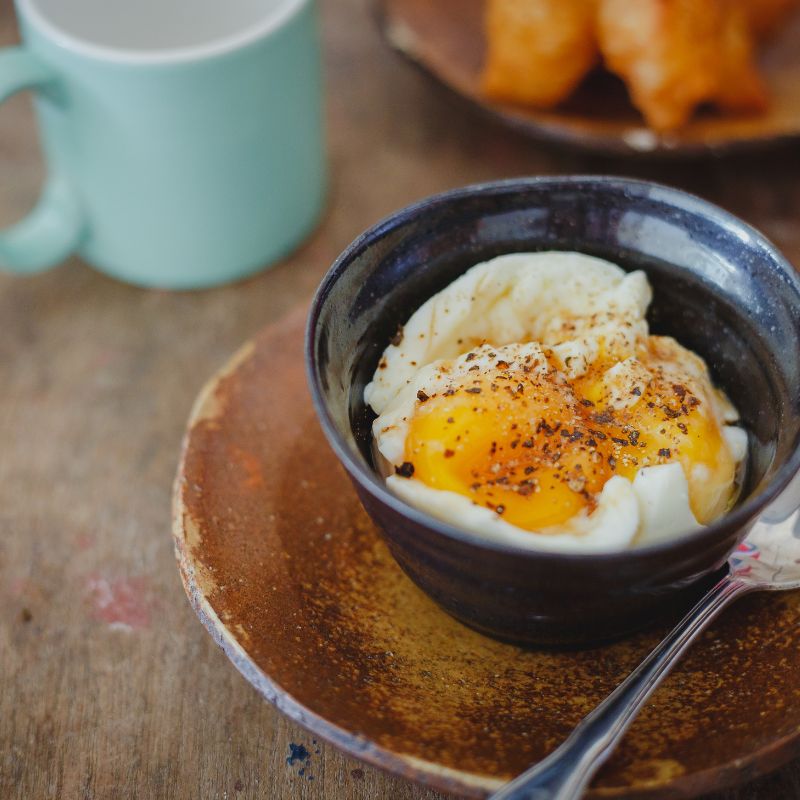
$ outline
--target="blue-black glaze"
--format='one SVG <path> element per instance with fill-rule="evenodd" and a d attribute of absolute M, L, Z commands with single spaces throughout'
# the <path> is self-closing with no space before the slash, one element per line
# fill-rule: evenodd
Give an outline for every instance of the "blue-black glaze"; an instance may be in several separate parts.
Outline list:
<path fill-rule="evenodd" d="M 365 509 L 382 529 L 393 556 L 411 578 L 452 615 L 489 635 L 526 644 L 579 645 L 610 639 L 647 624 L 664 611 L 687 602 L 724 562 L 762 508 L 784 488 L 800 463 L 800 280 L 794 270 L 762 235 L 721 209 L 681 191 L 647 182 L 601 177 L 523 179 L 469 187 L 430 198 L 398 212 L 363 234 L 341 255 L 321 284 L 310 311 L 305 347 L 311 392 L 326 436 L 350 475 Z M 661 545 L 598 556 L 537 553 L 495 543 L 433 519 L 392 496 L 373 467 L 370 452 L 371 411 L 363 403 L 363 389 L 392 335 L 420 304 L 474 264 L 505 252 L 548 249 L 574 250 L 610 259 L 627 269 L 645 269 L 655 292 L 649 319 L 653 332 L 671 335 L 706 358 L 714 377 L 734 401 L 750 434 L 749 466 L 740 504 L 730 514 L 710 526 Z"/>

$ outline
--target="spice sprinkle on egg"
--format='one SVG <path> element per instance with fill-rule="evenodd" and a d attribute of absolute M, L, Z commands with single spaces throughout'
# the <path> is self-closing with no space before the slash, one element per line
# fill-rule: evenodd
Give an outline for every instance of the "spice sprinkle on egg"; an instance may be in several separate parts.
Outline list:
<path fill-rule="evenodd" d="M 374 444 L 386 468 L 388 486 L 405 501 L 444 521 L 494 539 L 546 550 L 603 552 L 664 540 L 714 521 L 735 503 L 748 442 L 732 403 L 713 384 L 703 360 L 671 338 L 650 335 L 645 317 L 652 293 L 643 271 L 627 273 L 612 263 L 577 253 L 544 252 L 506 255 L 475 266 L 421 306 L 391 340 L 364 394 L 377 416 L 373 425 Z"/>

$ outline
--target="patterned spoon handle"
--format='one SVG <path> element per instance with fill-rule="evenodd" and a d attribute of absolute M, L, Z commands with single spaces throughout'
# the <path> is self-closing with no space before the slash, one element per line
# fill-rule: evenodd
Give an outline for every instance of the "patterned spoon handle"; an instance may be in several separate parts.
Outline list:
<path fill-rule="evenodd" d="M 756 587 L 727 575 L 713 587 L 634 671 L 601 703 L 583 719 L 566 740 L 546 758 L 500 789 L 488 800 L 578 800 L 599 768 L 609 757 L 648 698 L 696 638 L 731 600 Z"/>

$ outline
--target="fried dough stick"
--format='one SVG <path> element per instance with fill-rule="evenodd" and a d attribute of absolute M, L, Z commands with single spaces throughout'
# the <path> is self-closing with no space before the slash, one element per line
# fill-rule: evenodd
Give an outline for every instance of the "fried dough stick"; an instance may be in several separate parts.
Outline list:
<path fill-rule="evenodd" d="M 768 93 L 766 87 L 756 66 L 756 54 L 755 39 L 747 9 L 743 7 L 740 0 L 722 0 L 723 12 L 720 37 L 719 82 L 717 92 L 713 100 L 722 107 L 731 111 L 744 112 L 766 111 L 768 105 Z"/>
<path fill-rule="evenodd" d="M 776 32 L 780 25 L 791 13 L 800 7 L 800 0 L 739 0 L 746 9 L 751 28 L 757 39 L 764 39 Z"/>
<path fill-rule="evenodd" d="M 634 104 L 644 115 L 649 125 L 659 131 L 673 130 L 685 124 L 698 103 L 715 101 L 726 107 L 741 110 L 760 110 L 766 106 L 766 92 L 753 62 L 753 44 L 746 13 L 738 0 L 599 0 L 597 27 L 599 45 L 607 67 L 627 83 Z"/>
<path fill-rule="evenodd" d="M 568 97 L 598 59 L 594 28 L 596 0 L 487 0 L 486 23 L 488 53 L 482 80 L 484 93 L 494 100 L 514 102 L 546 108 L 553 106 Z"/>

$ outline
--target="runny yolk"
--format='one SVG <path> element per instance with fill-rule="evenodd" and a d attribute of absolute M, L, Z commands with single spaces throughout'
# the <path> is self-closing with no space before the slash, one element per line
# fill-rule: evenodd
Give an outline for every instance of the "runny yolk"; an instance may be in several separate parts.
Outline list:
<path fill-rule="evenodd" d="M 525 371 L 500 360 L 491 369 L 453 383 L 447 391 L 428 397 L 421 392 L 406 440 L 405 459 L 414 466 L 414 477 L 431 487 L 464 495 L 517 527 L 533 531 L 562 524 L 584 509 L 591 513 L 606 481 L 615 474 L 633 480 L 640 467 L 678 461 L 689 479 L 690 505 L 699 521 L 705 523 L 719 513 L 720 496 L 733 484 L 736 465 L 711 409 L 684 385 L 665 378 L 659 369 L 650 365 L 652 378 L 629 409 L 610 407 L 602 376 L 611 364 L 597 363 L 581 378 L 568 383 L 551 364 L 545 374 Z M 699 480 L 692 480 L 692 469 L 702 466 Z M 639 356 L 646 365 L 648 353 Z"/>

